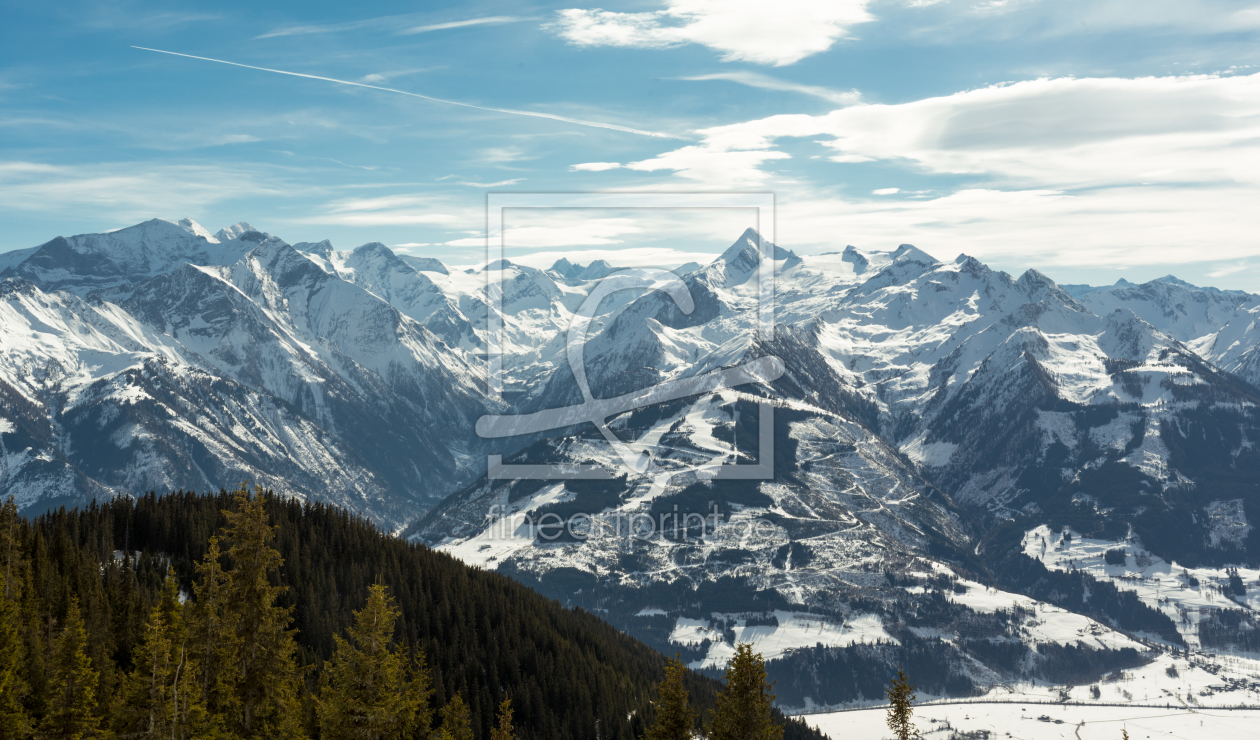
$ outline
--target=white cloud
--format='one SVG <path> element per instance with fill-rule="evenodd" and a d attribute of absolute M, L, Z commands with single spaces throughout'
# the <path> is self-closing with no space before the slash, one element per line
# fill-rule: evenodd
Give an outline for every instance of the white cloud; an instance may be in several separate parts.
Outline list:
<path fill-rule="evenodd" d="M 531 19 L 512 16 L 493 16 L 440 23 L 422 25 L 406 29 L 399 32 L 400 35 L 409 35 L 481 25 L 499 25 Z"/>
<path fill-rule="evenodd" d="M 307 223 L 325 225 L 363 226 L 420 225 L 451 226 L 462 222 L 467 224 L 469 214 L 454 215 L 443 200 L 429 195 L 391 195 L 368 198 L 348 198 L 332 202 L 324 206 L 319 214 L 303 219 Z"/>
<path fill-rule="evenodd" d="M 796 249 L 833 249 L 844 242 L 876 249 L 910 241 L 942 258 L 965 252 L 1006 264 L 1111 266 L 1232 260 L 1259 255 L 1260 210 L 1255 207 L 1260 186 L 1260 75 L 1216 77 L 1042 79 L 990 87 L 896 105 L 857 105 L 822 115 L 783 115 L 700 130 L 701 141 L 625 166 L 633 170 L 664 171 L 709 187 L 743 187 L 773 183 L 779 194 L 779 241 Z M 973 184 L 950 194 L 915 193 L 915 198 L 853 198 L 842 191 L 799 179 L 788 154 L 776 146 L 785 136 L 816 141 L 834 162 L 883 162 L 885 167 L 913 169 L 917 177 L 964 175 Z"/>
<path fill-rule="evenodd" d="M 262 196 L 298 196 L 310 193 L 272 170 L 243 166 L 195 165 L 160 165 L 122 162 L 103 165 L 61 166 L 35 162 L 0 162 L 0 200 L 4 210 L 84 215 L 88 212 L 103 212 L 122 221 L 151 218 L 156 214 L 199 211 L 208 205 L 240 198 L 256 198 Z"/>
<path fill-rule="evenodd" d="M 722 61 L 743 61 L 780 66 L 794 63 L 808 56 L 826 51 L 839 40 L 849 36 L 851 27 L 874 19 L 866 10 L 868 0 L 780 0 L 770 3 L 753 0 L 667 0 L 667 9 L 651 12 L 621 13 L 596 9 L 569 9 L 558 11 L 558 18 L 546 27 L 577 46 L 615 46 L 645 48 L 663 48 L 694 43 L 703 45 L 722 53 Z"/>
<path fill-rule="evenodd" d="M 488 183 L 473 181 L 457 181 L 456 184 L 473 187 L 486 188 L 507 187 L 523 181 L 525 178 L 510 179 Z"/>
<path fill-rule="evenodd" d="M 570 171 L 590 171 L 594 172 L 603 171 L 621 168 L 623 166 L 619 163 L 609 162 L 592 162 L 590 163 L 575 164 L 570 166 Z"/>
<path fill-rule="evenodd" d="M 638 170 L 673 170 L 685 178 L 713 183 L 760 183 L 772 178 L 761 166 L 790 156 L 773 147 L 783 137 L 820 137 L 832 160 L 841 163 L 878 161 L 903 162 L 930 173 L 982 175 L 1003 186 L 1074 188 L 1153 183 L 1260 182 L 1260 74 L 1247 76 L 1198 76 L 1127 79 L 1120 78 L 1042 79 L 990 87 L 896 105 L 856 105 L 822 115 L 788 114 L 700 130 L 701 141 L 625 167 Z"/>
<path fill-rule="evenodd" d="M 899 188 L 892 187 L 890 188 L 885 188 L 873 190 L 871 194 L 878 195 L 889 195 L 896 194 L 900 192 Z"/>
<path fill-rule="evenodd" d="M 751 71 L 740 71 L 683 77 L 677 79 L 688 81 L 728 81 L 756 88 L 799 93 L 823 99 L 841 105 L 855 105 L 861 102 L 861 93 L 856 90 L 844 91 L 818 86 L 795 83 Z"/>
<path fill-rule="evenodd" d="M 1230 185 L 1217 187 L 1140 186 L 1093 189 L 1075 193 L 1044 189 L 1028 190 L 969 189 L 934 198 L 862 200 L 811 197 L 807 192 L 780 195 L 777 219 L 779 243 L 803 251 L 825 251 L 850 243 L 862 248 L 891 249 L 900 243 L 912 243 L 940 259 L 951 259 L 962 252 L 1018 271 L 1030 266 L 1114 267 L 1150 264 L 1186 264 L 1218 260 L 1237 260 L 1260 254 L 1260 245 L 1238 236 L 1260 232 L 1260 216 L 1254 215 L 1255 188 Z"/>

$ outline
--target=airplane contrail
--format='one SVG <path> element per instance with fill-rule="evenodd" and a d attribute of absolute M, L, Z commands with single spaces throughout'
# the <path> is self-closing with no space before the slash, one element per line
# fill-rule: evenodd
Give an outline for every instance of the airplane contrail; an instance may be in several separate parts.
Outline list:
<path fill-rule="evenodd" d="M 641 130 L 607 123 L 590 121 L 546 113 L 480 106 L 462 102 L 444 99 L 396 89 L 326 77 L 268 68 L 175 52 L 144 47 L 132 46 L 132 48 L 188 58 L 225 64 L 245 68 L 378 90 L 400 94 L 437 102 L 486 111 L 548 119 L 585 126 L 606 129 L 652 137 L 686 140 L 684 137 L 664 133 Z"/>

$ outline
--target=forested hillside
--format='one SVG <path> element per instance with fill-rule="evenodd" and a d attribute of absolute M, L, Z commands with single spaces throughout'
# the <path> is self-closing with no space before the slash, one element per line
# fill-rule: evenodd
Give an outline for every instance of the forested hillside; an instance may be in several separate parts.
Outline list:
<path fill-rule="evenodd" d="M 500 575 L 466 567 L 449 556 L 386 535 L 361 518 L 325 504 L 304 504 L 263 493 L 253 499 L 243 491 L 207 496 L 181 492 L 48 512 L 34 521 L 21 518 L 9 502 L 0 521 L 0 737 L 91 737 L 201 736 L 240 737 L 318 737 L 341 694 L 333 654 L 340 656 L 356 611 L 365 610 L 373 584 L 381 584 L 399 608 L 393 638 L 400 664 L 410 667 L 394 679 L 414 686 L 412 697 L 429 693 L 403 737 L 429 737 L 429 717 L 444 729 L 451 704 L 466 704 L 473 738 L 489 738 L 502 700 L 510 698 L 517 735 L 522 738 L 639 738 L 652 720 L 656 685 L 665 675 L 666 658 L 585 611 L 563 607 Z M 688 672 L 684 681 L 703 722 L 711 718 L 719 683 Z M 822 737 L 799 722 L 787 722 L 785 739 Z M 150 711 L 160 697 L 173 709 L 163 714 Z M 389 612 L 378 597 L 372 613 Z"/>

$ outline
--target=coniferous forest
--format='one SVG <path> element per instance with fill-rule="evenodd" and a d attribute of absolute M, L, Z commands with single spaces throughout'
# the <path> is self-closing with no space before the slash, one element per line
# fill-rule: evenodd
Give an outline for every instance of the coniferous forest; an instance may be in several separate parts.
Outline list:
<path fill-rule="evenodd" d="M 655 721 L 666 658 L 583 610 L 566 608 L 498 574 L 472 569 L 447 556 L 387 535 L 363 518 L 328 505 L 305 503 L 243 488 L 233 493 L 148 495 L 22 518 L 11 500 L 0 511 L 0 738 L 223 738 L 439 738 L 443 740 L 506 740 L 510 738 L 639 739 Z M 688 695 L 697 727 L 711 727 L 722 685 L 712 679 L 676 669 L 670 685 Z M 823 737 L 803 724 L 773 712 L 787 740 Z"/>

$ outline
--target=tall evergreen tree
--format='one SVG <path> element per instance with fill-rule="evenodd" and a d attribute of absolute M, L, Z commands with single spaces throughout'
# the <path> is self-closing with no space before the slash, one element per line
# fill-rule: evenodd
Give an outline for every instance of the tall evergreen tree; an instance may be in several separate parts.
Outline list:
<path fill-rule="evenodd" d="M 237 645 L 236 662 L 240 672 L 235 693 L 239 702 L 236 731 L 246 738 L 266 738 L 270 740 L 287 740 L 301 737 L 299 690 L 300 674 L 296 661 L 297 645 L 294 631 L 289 628 L 292 621 L 291 607 L 277 606 L 277 599 L 288 589 L 272 583 L 272 577 L 284 563 L 280 554 L 271 544 L 278 528 L 270 525 L 264 505 L 264 491 L 258 486 L 252 495 L 244 485 L 234 493 L 236 511 L 224 510 L 227 523 L 226 537 L 232 543 L 228 553 L 233 565 L 228 580 L 228 611 L 233 614 Z"/>
<path fill-rule="evenodd" d="M 499 707 L 498 720 L 498 725 L 491 728 L 490 740 L 517 740 L 513 727 L 513 713 L 511 707 L 511 700 L 506 698 L 501 703 Z"/>
<path fill-rule="evenodd" d="M 890 682 L 890 686 L 886 691 L 889 702 L 889 707 L 887 711 L 887 723 L 890 729 L 899 740 L 906 740 L 919 737 L 919 732 L 911 721 L 913 710 L 913 703 L 916 698 L 914 691 L 915 686 L 909 682 L 900 665 L 898 665 L 897 672 Z"/>
<path fill-rule="evenodd" d="M 196 600 L 190 608 L 186 628 L 190 656 L 193 662 L 196 700 L 205 713 L 205 722 L 225 730 L 236 711 L 237 703 L 235 690 L 239 677 L 239 668 L 236 662 L 238 640 L 235 625 L 235 614 L 229 607 L 229 578 L 222 566 L 222 554 L 218 537 L 210 537 L 207 553 L 195 569 L 200 579 L 195 587 Z"/>
<path fill-rule="evenodd" d="M 684 677 L 687 669 L 677 656 L 669 660 L 666 669 L 666 676 L 659 686 L 654 724 L 646 731 L 646 740 L 687 740 L 691 738 L 696 715 L 691 709 L 689 703 L 689 696 L 684 684 Z"/>
<path fill-rule="evenodd" d="M 30 690 L 24 676 L 26 644 L 19 629 L 22 623 L 23 578 L 24 570 L 20 544 L 17 540 L 20 531 L 16 503 L 11 495 L 0 508 L 0 555 L 3 559 L 3 568 L 0 573 L 3 583 L 0 587 L 0 738 L 24 739 L 30 732 L 30 720 L 23 703 Z"/>
<path fill-rule="evenodd" d="M 87 637 L 77 598 L 73 598 L 51 662 L 53 692 L 49 699 L 48 710 L 40 727 L 40 738 L 50 740 L 92 740 L 101 736 L 97 711 L 96 691 L 99 679 L 99 672 L 94 670 L 85 651 Z"/>
<path fill-rule="evenodd" d="M 470 712 L 460 693 L 456 693 L 453 697 L 441 710 L 442 723 L 437 735 L 438 740 L 473 740 L 473 735 Z"/>
<path fill-rule="evenodd" d="M 430 679 L 421 654 L 418 666 L 409 673 L 404 657 L 393 646 L 393 637 L 399 611 L 383 584 L 377 583 L 371 587 L 365 607 L 354 614 L 354 624 L 349 630 L 348 639 L 335 637 L 336 651 L 327 668 L 327 684 L 322 689 L 317 709 L 321 739 L 326 740 L 401 740 L 415 736 L 426 736 L 432 722 Z"/>
<path fill-rule="evenodd" d="M 775 695 L 771 693 L 772 685 L 767 682 L 765 662 L 760 653 L 753 653 L 751 644 L 741 644 L 737 646 L 736 654 L 728 663 L 724 679 L 726 687 L 718 697 L 715 715 L 709 729 L 710 740 L 781 740 L 784 728 L 774 722 L 771 708 Z"/>
<path fill-rule="evenodd" d="M 135 665 L 124 686 L 119 728 L 121 737 L 149 740 L 181 740 L 192 737 L 202 718 L 198 692 L 193 676 L 184 622 L 184 608 L 179 599 L 178 583 L 173 576 L 167 575 L 162 601 L 151 611 L 141 643 L 136 652 Z"/>

